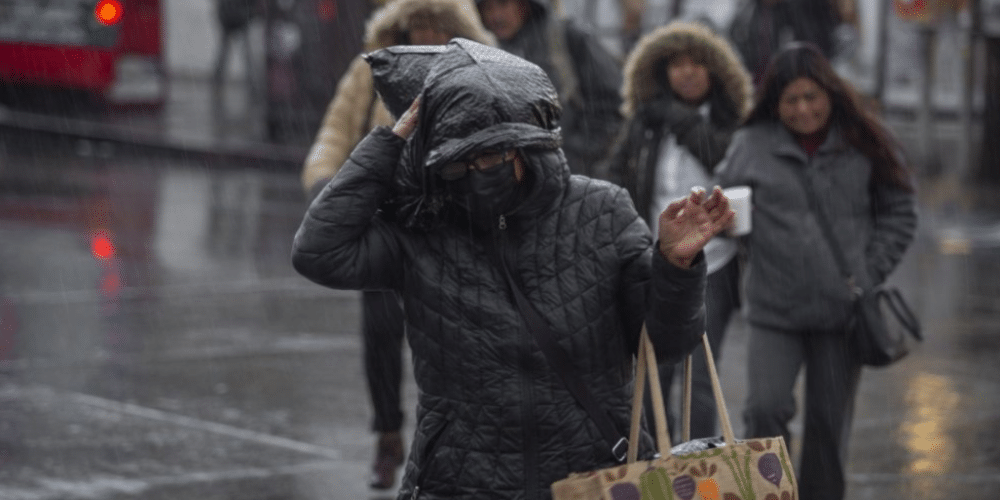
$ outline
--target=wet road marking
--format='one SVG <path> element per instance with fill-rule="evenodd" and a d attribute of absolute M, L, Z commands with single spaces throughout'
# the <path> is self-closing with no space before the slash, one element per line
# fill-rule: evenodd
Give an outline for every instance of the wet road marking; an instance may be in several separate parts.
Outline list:
<path fill-rule="evenodd" d="M 193 472 L 171 476 L 154 476 L 140 479 L 109 477 L 100 477 L 85 481 L 70 481 L 39 478 L 38 483 L 45 491 L 17 489 L 0 487 L 0 498 L 7 500 L 61 500 L 67 498 L 104 498 L 115 495 L 138 495 L 156 488 L 252 479 L 265 479 L 273 477 L 318 472 L 328 472 L 343 467 L 344 462 L 328 461 L 318 461 L 278 467 L 258 468 L 246 468 L 207 472 Z"/>
<path fill-rule="evenodd" d="M 331 337 L 329 335 L 313 334 L 307 337 L 303 336 L 276 339 L 275 341 L 260 345 L 242 346 L 232 345 L 170 349 L 163 352 L 161 356 L 154 357 L 152 361 L 168 361 L 228 358 L 232 357 L 278 355 L 283 354 L 313 353 L 361 350 L 361 340 L 352 332 L 348 335 L 342 335 Z"/>
<path fill-rule="evenodd" d="M 360 299 L 360 292 L 352 290 L 336 290 L 322 287 L 307 281 L 303 278 L 284 278 L 284 279 L 227 281 L 162 285 L 153 287 L 135 286 L 127 286 L 119 289 L 119 299 L 123 300 L 172 295 L 181 295 L 188 297 L 211 295 L 240 295 L 273 292 L 310 292 L 337 299 Z M 5 292 L 0 288 L 0 293 L 8 294 L 11 301 L 20 304 L 48 304 L 85 303 L 100 301 L 100 293 L 94 288 L 71 290 L 12 290 Z"/>
<path fill-rule="evenodd" d="M 112 412 L 125 414 L 198 430 L 210 432 L 243 440 L 314 455 L 334 460 L 342 460 L 342 453 L 336 449 L 262 433 L 214 422 L 199 419 L 129 403 L 111 400 L 86 394 L 69 392 L 64 395 L 73 401 Z"/>
<path fill-rule="evenodd" d="M 275 356 L 291 354 L 315 354 L 342 351 L 353 351 L 361 349 L 361 342 L 353 331 L 332 337 L 326 334 L 313 334 L 277 340 L 259 345 L 227 346 L 217 346 L 170 349 L 154 356 L 135 355 L 133 360 L 128 355 L 118 354 L 114 356 L 114 362 L 123 363 L 145 363 L 206 360 L 254 356 Z M 0 371 L 22 371 L 30 369 L 85 367 L 101 366 L 113 361 L 109 353 L 95 353 L 70 360 L 59 358 L 34 357 L 0 361 Z"/>

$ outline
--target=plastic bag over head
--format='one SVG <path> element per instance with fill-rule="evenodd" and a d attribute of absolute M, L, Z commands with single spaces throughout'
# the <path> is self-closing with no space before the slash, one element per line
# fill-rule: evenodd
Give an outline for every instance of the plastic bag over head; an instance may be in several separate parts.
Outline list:
<path fill-rule="evenodd" d="M 502 50 L 457 37 L 445 46 L 417 46 L 391 47 L 368 54 L 364 57 L 371 64 L 375 86 L 391 113 L 401 115 L 417 96 L 421 96 L 417 127 L 409 140 L 396 171 L 396 196 L 392 202 L 395 218 L 408 227 L 427 229 L 439 222 L 450 204 L 447 191 L 437 171 L 446 163 L 470 157 L 481 151 L 515 149 L 553 150 L 560 146 L 561 138 L 558 123 L 561 111 L 555 89 L 545 72 L 536 65 Z M 537 179 L 562 174 L 558 172 L 533 172 Z"/>
<path fill-rule="evenodd" d="M 424 46 L 406 45 L 404 46 L 393 46 L 363 55 L 372 70 L 374 87 L 388 110 L 396 118 L 400 117 L 409 107 L 412 102 L 419 94 L 435 57 L 446 50 L 446 45 Z"/>

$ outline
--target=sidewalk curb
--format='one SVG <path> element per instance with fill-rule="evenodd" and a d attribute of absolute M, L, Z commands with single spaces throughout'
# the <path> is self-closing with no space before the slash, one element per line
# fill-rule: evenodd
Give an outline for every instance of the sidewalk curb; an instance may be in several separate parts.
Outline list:
<path fill-rule="evenodd" d="M 254 163 L 262 167 L 281 169 L 299 169 L 307 156 L 307 148 L 269 144 L 262 142 L 240 141 L 205 141 L 201 143 L 179 140 L 171 140 L 159 134 L 129 129 L 119 126 L 103 124 L 93 121 L 9 110 L 0 108 L 0 130 L 7 132 L 21 132 L 38 133 L 74 139 L 102 141 L 128 146 L 136 153 L 156 153 L 189 157 L 196 156 L 206 160 Z"/>

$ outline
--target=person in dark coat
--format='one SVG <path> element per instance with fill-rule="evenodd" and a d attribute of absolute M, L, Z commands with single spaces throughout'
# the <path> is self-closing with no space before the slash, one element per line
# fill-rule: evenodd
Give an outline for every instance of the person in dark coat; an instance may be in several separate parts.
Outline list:
<path fill-rule="evenodd" d="M 621 63 L 602 44 L 594 34 L 578 25 L 570 18 L 560 16 L 549 0 L 476 0 L 483 23 L 497 38 L 500 48 L 540 66 L 552 81 L 559 93 L 560 103 L 563 108 L 561 122 L 564 151 L 574 174 L 593 175 L 592 167 L 597 159 L 605 157 L 620 127 L 621 119 L 618 109 L 621 101 L 618 92 L 621 82 Z"/>
<path fill-rule="evenodd" d="M 221 32 L 219 45 L 217 51 L 213 76 L 213 84 L 219 89 L 224 82 L 227 66 L 234 41 L 237 37 L 241 39 L 245 56 L 246 72 L 248 82 L 253 85 L 256 74 L 254 68 L 250 45 L 249 26 L 253 19 L 260 16 L 262 9 L 262 0 L 216 0 L 216 18 Z"/>
<path fill-rule="evenodd" d="M 745 65 L 752 75 L 754 85 L 759 86 L 770 59 L 785 44 L 795 41 L 810 42 L 817 46 L 827 58 L 833 57 L 836 45 L 834 31 L 840 23 L 840 15 L 832 0 L 741 0 L 730 26 L 729 35 L 734 45 L 739 51 Z"/>
<path fill-rule="evenodd" d="M 655 232 L 658 216 L 671 200 L 687 196 L 693 187 L 713 185 L 712 177 L 716 166 L 723 157 L 732 136 L 751 107 L 751 81 L 736 53 L 726 40 L 699 23 L 675 22 L 644 35 L 626 59 L 622 94 L 624 101 L 622 112 L 627 121 L 607 163 L 599 168 L 599 176 L 627 188 L 640 213 Z M 709 242 L 705 249 L 708 274 L 706 331 L 716 362 L 720 358 L 723 337 L 732 313 L 739 309 L 737 242 L 721 235 Z M 699 348 L 693 357 L 691 438 L 714 437 L 717 421 L 714 396 L 703 350 Z M 674 365 L 659 366 L 664 399 L 669 411 Z M 647 405 L 647 414 L 652 418 L 651 408 Z"/>
<path fill-rule="evenodd" d="M 404 317 L 394 292 L 367 291 L 362 294 L 362 327 L 364 368 L 373 411 L 372 430 L 378 434 L 369 484 L 376 489 L 389 489 L 395 484 L 396 472 L 405 462 L 404 443 L 401 432 L 405 415 L 402 404 Z M 374 88 L 372 71 L 360 54 L 351 64 L 346 74 L 342 77 L 302 169 L 301 178 L 305 192 L 311 201 L 337 172 L 359 141 L 376 125 L 393 125 L 395 120 L 378 97 Z M 491 45 L 495 43 L 493 37 L 482 25 L 471 0 L 394 0 L 372 14 L 366 26 L 365 50 L 372 51 L 395 45 L 421 45 L 444 44 L 454 37 L 463 37 Z"/>
<path fill-rule="evenodd" d="M 295 270 L 316 283 L 333 288 L 394 290 L 402 297 L 419 396 L 416 429 L 398 499 L 550 499 L 550 484 L 572 473 L 618 464 L 610 444 L 546 359 L 514 298 L 517 286 L 572 361 L 573 377 L 579 377 L 623 437 L 628 433 L 634 357 L 644 321 L 659 359 L 679 359 L 699 343 L 704 327 L 705 243 L 732 221 L 733 214 L 720 190 L 693 193 L 664 210 L 657 243 L 624 189 L 607 182 L 571 174 L 560 145 L 558 96 L 542 68 L 509 53 L 464 39 L 455 39 L 442 50 L 420 54 L 413 47 L 389 48 L 369 55 L 377 86 L 390 110 L 414 96 L 392 97 L 385 93 L 416 86 L 416 98 L 393 128 L 377 127 L 363 140 L 309 208 L 294 238 L 292 260 Z M 646 433 L 637 445 L 640 457 L 651 458 L 655 447 Z M 407 82 L 379 85 L 381 71 L 403 74 Z M 406 61 L 422 61 L 419 72 Z"/>
<path fill-rule="evenodd" d="M 835 73 L 828 60 L 812 44 L 794 43 L 779 52 L 766 73 L 756 103 L 744 126 L 735 134 L 726 157 L 716 171 L 722 186 L 744 185 L 752 187 L 752 232 L 747 236 L 746 313 L 750 329 L 748 349 L 748 395 L 744 416 L 747 438 L 782 435 L 787 443 L 792 442 L 789 424 L 796 414 L 794 387 L 800 371 L 805 370 L 804 424 L 798 485 L 801 500 L 840 500 L 845 498 L 847 455 L 854 406 L 862 365 L 850 342 L 847 330 L 855 293 L 882 284 L 897 266 L 914 237 L 917 220 L 914 182 L 889 131 L 860 103 L 856 92 Z M 852 279 L 845 279 L 816 213 L 824 213 L 832 235 L 851 267 Z"/>

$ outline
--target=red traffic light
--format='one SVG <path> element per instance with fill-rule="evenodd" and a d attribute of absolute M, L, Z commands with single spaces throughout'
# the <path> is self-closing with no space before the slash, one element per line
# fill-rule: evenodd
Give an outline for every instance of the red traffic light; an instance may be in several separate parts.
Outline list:
<path fill-rule="evenodd" d="M 102 0 L 95 6 L 95 17 L 100 23 L 109 26 L 115 24 L 120 21 L 123 11 L 121 3 L 117 0 Z"/>

